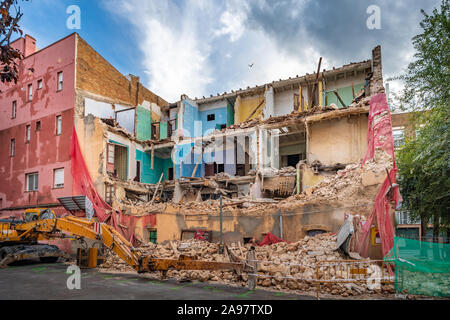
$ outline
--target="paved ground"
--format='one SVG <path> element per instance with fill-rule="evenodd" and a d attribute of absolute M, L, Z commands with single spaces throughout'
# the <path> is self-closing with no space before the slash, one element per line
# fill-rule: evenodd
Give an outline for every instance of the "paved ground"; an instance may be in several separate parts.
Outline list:
<path fill-rule="evenodd" d="M 197 282 L 179 283 L 174 280 L 160 281 L 146 278 L 136 274 L 116 274 L 102 273 L 95 269 L 83 269 L 81 279 L 81 290 L 68 290 L 66 283 L 69 276 L 66 272 L 68 266 L 63 264 L 53 264 L 21 263 L 21 265 L 11 266 L 5 269 L 0 269 L 0 299 L 85 299 L 89 300 L 116 299 L 183 300 L 293 300 L 313 300 L 315 297 L 267 291 L 260 289 L 250 291 L 244 287 L 237 287 L 215 284 Z"/>

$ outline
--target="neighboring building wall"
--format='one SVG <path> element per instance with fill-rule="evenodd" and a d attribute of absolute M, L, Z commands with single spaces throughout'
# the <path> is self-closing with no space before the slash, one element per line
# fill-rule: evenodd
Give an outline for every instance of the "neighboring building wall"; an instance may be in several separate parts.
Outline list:
<path fill-rule="evenodd" d="M 167 105 L 167 102 L 147 89 L 139 83 L 139 78 L 131 75 L 128 78 L 123 75 L 98 53 L 84 40 L 80 36 L 76 35 L 77 39 L 77 77 L 76 88 L 95 94 L 113 99 L 118 103 L 122 103 L 126 105 L 136 106 L 146 101 L 156 104 L 160 106 Z"/>
<path fill-rule="evenodd" d="M 364 158 L 367 147 L 368 115 L 361 115 L 323 121 L 310 124 L 308 139 L 308 153 L 307 157 L 309 164 L 318 159 L 323 165 L 332 165 L 338 163 L 347 164 L 357 162 Z"/>
<path fill-rule="evenodd" d="M 19 40 L 14 43 L 20 47 L 25 47 L 27 57 L 20 62 L 19 79 L 17 85 L 13 83 L 8 85 L 0 84 L 1 95 L 0 104 L 0 150 L 0 192 L 1 204 L 2 208 L 21 207 L 50 204 L 55 205 L 59 204 L 56 198 L 72 194 L 72 179 L 70 173 L 70 143 L 73 121 L 75 65 L 75 33 L 65 38 L 41 50 L 34 53 L 35 40 L 29 36 L 24 40 Z M 38 171 L 38 191 L 26 192 L 26 174 Z M 54 188 L 54 169 L 64 168 L 64 188 Z M 61 135 L 56 134 L 57 121 L 55 116 L 62 116 Z M 62 90 L 58 91 L 58 72 L 63 72 L 63 85 Z M 30 143 L 25 143 L 26 126 L 30 124 Z M 28 101 L 28 84 L 32 84 L 33 94 L 32 100 Z M 12 118 L 12 105 L 14 100 L 17 104 L 16 118 Z M 11 139 L 15 139 L 15 155 L 11 158 Z M 1 214 L 16 214 L 22 211 L 2 211 Z M 37 121 L 40 121 L 40 130 L 36 131 Z M 38 83 L 42 79 L 42 89 L 38 89 Z"/>

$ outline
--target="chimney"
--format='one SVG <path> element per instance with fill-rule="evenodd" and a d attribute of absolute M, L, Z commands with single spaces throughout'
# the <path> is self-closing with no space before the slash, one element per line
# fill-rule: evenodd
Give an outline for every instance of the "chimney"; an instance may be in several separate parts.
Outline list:
<path fill-rule="evenodd" d="M 25 57 L 26 57 L 36 52 L 36 40 L 32 37 L 27 34 L 26 34 L 24 38 L 25 39 L 24 44 L 24 48 L 23 52 Z"/>

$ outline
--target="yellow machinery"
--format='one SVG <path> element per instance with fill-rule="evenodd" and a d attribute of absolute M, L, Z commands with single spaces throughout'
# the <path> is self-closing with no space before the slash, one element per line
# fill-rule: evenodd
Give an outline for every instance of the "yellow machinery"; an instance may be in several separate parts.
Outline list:
<path fill-rule="evenodd" d="M 219 262 L 201 261 L 182 256 L 177 259 L 161 259 L 154 256 L 140 253 L 120 234 L 109 225 L 71 216 L 57 218 L 51 209 L 31 209 L 24 211 L 23 220 L 8 219 L 0 221 L 0 267 L 4 267 L 15 261 L 38 258 L 45 262 L 56 262 L 59 257 L 68 257 L 55 246 L 37 243 L 41 240 L 51 240 L 61 238 L 67 238 L 99 240 L 108 248 L 113 251 L 124 261 L 139 273 L 159 271 L 165 272 L 172 269 L 179 270 L 208 270 L 231 269 L 241 272 L 253 269 L 250 265 L 236 257 L 228 250 L 229 256 L 232 262 Z M 87 263 L 88 267 L 95 267 L 97 255 L 96 248 L 91 248 L 88 252 Z"/>

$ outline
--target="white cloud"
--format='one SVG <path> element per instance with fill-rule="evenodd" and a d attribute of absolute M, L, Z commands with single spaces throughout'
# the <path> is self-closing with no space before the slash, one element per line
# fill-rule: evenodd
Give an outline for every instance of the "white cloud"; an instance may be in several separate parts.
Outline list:
<path fill-rule="evenodd" d="M 215 34 L 216 36 L 229 35 L 230 41 L 235 42 L 241 38 L 245 30 L 245 23 L 247 19 L 247 15 L 248 7 L 247 2 L 240 0 L 228 0 L 226 4 L 226 11 L 221 15 L 220 20 L 220 29 L 216 30 Z"/>
<path fill-rule="evenodd" d="M 142 70 L 148 77 L 148 88 L 169 101 L 177 101 L 181 94 L 186 94 L 193 98 L 259 85 L 277 80 L 315 72 L 320 55 L 312 39 L 303 31 L 299 31 L 297 41 L 302 44 L 301 50 L 287 50 L 285 46 L 281 46 L 279 39 L 262 28 L 248 23 L 250 12 L 250 3 L 264 9 L 269 4 L 263 0 L 227 0 L 224 4 L 205 0 L 150 0 L 145 2 L 138 0 L 103 0 L 110 11 L 131 22 L 135 26 L 138 36 L 136 40 L 138 48 L 142 54 Z M 306 0 L 295 0 L 293 16 L 300 16 Z M 330 56 L 324 56 L 322 68 L 328 68 L 336 64 Z M 248 66 L 254 62 L 253 68 Z"/>
<path fill-rule="evenodd" d="M 196 22 L 201 20 L 201 15 L 210 9 L 206 1 L 188 1 L 184 7 L 178 7 L 174 2 L 167 0 L 145 1 L 136 0 L 120 1 L 105 1 L 106 7 L 122 17 L 127 19 L 135 25 L 138 33 L 137 45 L 143 56 L 142 64 L 145 72 L 149 77 L 148 88 L 169 101 L 177 101 L 181 94 L 195 95 L 204 92 L 206 86 L 213 81 L 211 74 L 211 68 L 208 58 L 210 53 L 209 44 L 202 40 L 204 33 Z"/>

